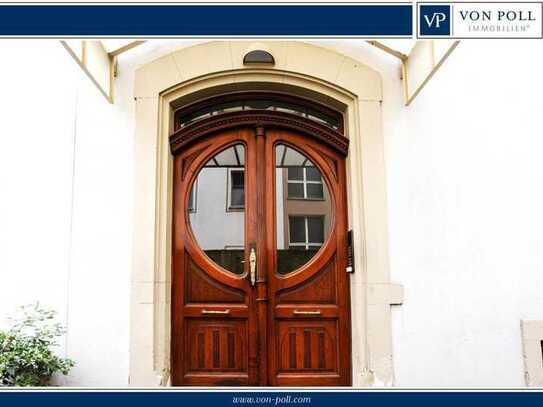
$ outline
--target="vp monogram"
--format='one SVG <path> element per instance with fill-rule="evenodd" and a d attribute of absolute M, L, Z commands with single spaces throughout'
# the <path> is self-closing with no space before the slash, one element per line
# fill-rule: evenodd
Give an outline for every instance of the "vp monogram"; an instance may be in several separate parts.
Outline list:
<path fill-rule="evenodd" d="M 441 23 L 447 20 L 447 16 L 445 13 L 439 12 L 437 13 L 433 13 L 431 17 L 427 15 L 424 15 L 424 19 L 425 19 L 428 26 L 431 27 L 440 28 Z"/>
<path fill-rule="evenodd" d="M 446 36 L 450 35 L 451 17 L 451 5 L 421 5 L 419 10 L 420 12 L 419 25 L 420 35 L 437 36 Z"/>

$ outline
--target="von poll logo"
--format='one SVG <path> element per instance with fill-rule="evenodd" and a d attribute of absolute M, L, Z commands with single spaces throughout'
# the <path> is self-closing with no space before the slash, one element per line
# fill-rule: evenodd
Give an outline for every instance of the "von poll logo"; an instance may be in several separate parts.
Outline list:
<path fill-rule="evenodd" d="M 450 23 L 451 5 L 421 5 L 419 11 L 419 30 L 421 36 L 447 36 L 451 35 L 450 28 Z"/>
<path fill-rule="evenodd" d="M 543 2 L 466 2 L 458 3 L 453 2 L 449 3 L 417 3 L 418 19 L 418 38 L 443 38 L 543 38 L 543 25 L 542 21 L 543 9 Z"/>

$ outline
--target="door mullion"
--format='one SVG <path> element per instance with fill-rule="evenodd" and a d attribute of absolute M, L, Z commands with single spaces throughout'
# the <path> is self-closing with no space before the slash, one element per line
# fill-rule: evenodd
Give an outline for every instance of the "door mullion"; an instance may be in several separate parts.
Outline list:
<path fill-rule="evenodd" d="M 246 220 L 245 255 L 245 268 L 244 270 L 248 284 L 248 322 L 249 336 L 248 340 L 249 346 L 248 352 L 249 372 L 249 384 L 253 386 L 258 385 L 259 368 L 258 335 L 258 320 L 256 312 L 257 305 L 255 288 L 250 285 L 250 270 L 249 255 L 251 247 L 256 248 L 256 243 L 258 239 L 258 203 L 256 198 L 258 185 L 256 172 L 258 165 L 257 149 L 253 132 L 249 131 L 247 137 L 247 153 L 245 165 L 245 197 L 246 203 L 245 212 Z M 251 335 L 255 335 L 254 339 Z"/>
<path fill-rule="evenodd" d="M 266 156 L 266 142 L 265 129 L 262 127 L 257 127 L 255 132 L 256 158 L 256 204 L 257 226 L 257 241 L 255 242 L 257 255 L 256 301 L 258 344 L 258 385 L 263 386 L 268 385 L 268 368 L 267 364 L 268 342 L 268 329 L 267 320 L 268 304 L 267 269 L 268 265 L 267 244 L 268 233 L 264 219 L 266 219 L 267 203 L 266 197 L 267 191 L 267 187 L 266 176 L 269 164 L 269 157 Z"/>

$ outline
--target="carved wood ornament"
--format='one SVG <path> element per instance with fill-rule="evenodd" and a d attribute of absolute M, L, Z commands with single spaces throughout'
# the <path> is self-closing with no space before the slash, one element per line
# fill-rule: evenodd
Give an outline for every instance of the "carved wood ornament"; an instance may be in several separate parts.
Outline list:
<path fill-rule="evenodd" d="M 349 140 L 341 133 L 309 119 L 292 114 L 277 111 L 255 110 L 242 111 L 220 114 L 209 118 L 200 120 L 177 130 L 169 137 L 171 152 L 175 155 L 184 147 L 204 137 L 217 132 L 243 126 L 258 127 L 272 127 L 289 129 L 297 131 L 315 138 L 329 146 L 343 155 L 346 156 L 348 152 Z"/>

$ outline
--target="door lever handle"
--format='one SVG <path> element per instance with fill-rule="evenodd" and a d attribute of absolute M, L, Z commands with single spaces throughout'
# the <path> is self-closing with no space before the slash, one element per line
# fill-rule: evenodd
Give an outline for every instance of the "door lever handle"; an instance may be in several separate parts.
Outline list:
<path fill-rule="evenodd" d="M 250 274 L 250 282 L 252 286 L 255 286 L 256 280 L 256 264 L 257 260 L 255 248 L 253 246 L 250 250 L 249 258 Z"/>

